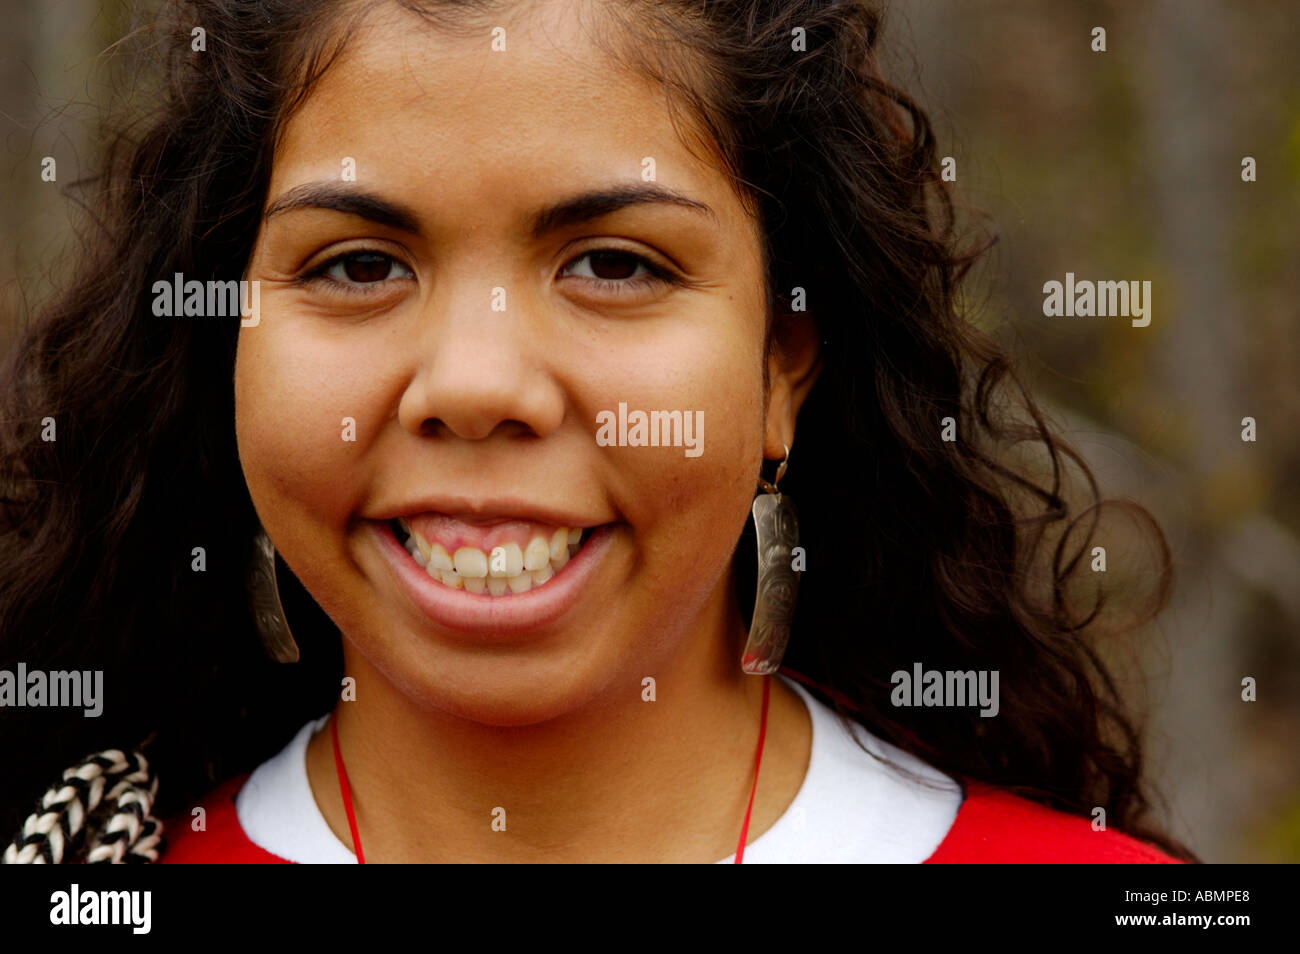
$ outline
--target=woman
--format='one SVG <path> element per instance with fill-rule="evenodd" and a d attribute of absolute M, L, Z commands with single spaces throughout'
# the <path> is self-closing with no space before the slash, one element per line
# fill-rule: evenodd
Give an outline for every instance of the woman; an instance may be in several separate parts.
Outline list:
<path fill-rule="evenodd" d="M 925 114 L 876 69 L 877 13 L 858 3 L 266 3 L 200 2 L 186 6 L 165 38 L 163 106 L 109 157 L 98 245 L 80 280 L 14 351 L 6 388 L 7 501 L 0 622 L 6 658 L 40 670 L 105 670 L 103 718 L 32 709 L 5 720 L 4 753 L 26 769 L 6 794 L 16 835 L 7 860 L 320 861 L 1167 861 L 1190 854 L 1144 822 L 1141 747 L 1068 588 L 1093 531 L 1062 535 L 1045 597 L 1032 583 L 1044 523 L 1073 528 L 1059 470 L 1062 448 L 1022 390 L 1028 432 L 991 411 L 1010 369 L 1002 352 L 955 311 L 958 280 L 976 253 L 959 250 Z M 999 450 L 1028 433 L 1043 443 L 1055 472 L 1049 489 L 999 463 Z M 32 813 L 30 802 L 70 761 L 111 746 L 52 789 Z M 242 320 L 220 304 L 238 278 Z"/>

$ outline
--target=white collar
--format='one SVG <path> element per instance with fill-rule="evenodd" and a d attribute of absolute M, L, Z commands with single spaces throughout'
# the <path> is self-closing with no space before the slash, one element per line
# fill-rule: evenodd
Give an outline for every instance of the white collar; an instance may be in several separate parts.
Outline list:
<path fill-rule="evenodd" d="M 744 863 L 920 863 L 930 856 L 951 828 L 962 799 L 960 787 L 951 778 L 853 723 L 853 731 L 869 751 L 932 784 L 911 779 L 863 751 L 853 740 L 836 713 L 798 683 L 781 675 L 805 702 L 812 720 L 811 756 L 804 780 L 791 804 L 774 825 L 745 847 Z M 330 830 L 313 796 L 307 774 L 305 756 L 308 739 L 328 720 L 328 714 L 306 723 L 279 753 L 258 766 L 236 796 L 237 817 L 247 837 L 268 852 L 298 863 L 355 863 L 355 854 Z M 732 863 L 731 854 L 717 863 Z"/>

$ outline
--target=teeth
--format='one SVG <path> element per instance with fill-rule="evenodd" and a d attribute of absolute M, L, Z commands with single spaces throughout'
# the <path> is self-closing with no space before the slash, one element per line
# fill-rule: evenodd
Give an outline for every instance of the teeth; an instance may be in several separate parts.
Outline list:
<path fill-rule="evenodd" d="M 534 536 L 524 552 L 523 568 L 529 571 L 538 570 L 547 564 L 550 558 L 550 550 L 547 542 L 542 536 Z"/>
<path fill-rule="evenodd" d="M 426 565 L 430 552 L 430 545 L 419 535 L 413 532 L 408 522 L 403 518 L 398 518 L 398 523 L 408 536 L 405 546 L 421 566 Z"/>
<path fill-rule="evenodd" d="M 535 535 L 524 549 L 512 542 L 496 547 L 488 554 L 473 546 L 459 547 L 452 556 L 441 544 L 428 542 L 412 529 L 403 517 L 396 521 L 408 535 L 404 547 L 431 578 L 450 588 L 494 596 L 525 593 L 534 587 L 544 585 L 567 564 L 578 549 L 582 533 L 581 529 L 558 528 L 548 539 L 541 534 Z"/>
<path fill-rule="evenodd" d="M 487 558 L 480 549 L 472 547 L 462 547 L 455 552 L 454 559 L 456 572 L 463 577 L 485 578 L 488 573 L 488 565 Z"/>
<path fill-rule="evenodd" d="M 567 559 L 567 546 L 568 532 L 562 528 L 555 531 L 549 543 L 549 557 L 550 561 L 555 561 L 559 560 L 563 557 Z"/>
<path fill-rule="evenodd" d="M 493 577 L 506 578 L 518 575 L 524 569 L 524 555 L 518 544 L 512 542 L 505 545 L 494 548 L 489 563 L 489 575 Z"/>

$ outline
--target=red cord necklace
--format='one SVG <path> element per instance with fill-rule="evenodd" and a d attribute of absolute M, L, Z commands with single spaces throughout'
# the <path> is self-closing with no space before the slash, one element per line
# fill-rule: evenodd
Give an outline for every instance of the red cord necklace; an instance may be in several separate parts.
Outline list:
<path fill-rule="evenodd" d="M 351 797 L 349 781 L 340 750 L 337 731 L 337 718 L 331 717 L 331 725 L 334 755 L 340 788 L 358 864 L 365 864 L 357 823 Z M 754 779 L 748 806 L 742 827 L 734 863 L 742 863 L 746 840 L 757 784 L 765 736 L 769 703 L 770 679 L 769 675 L 763 677 L 762 716 L 755 764 Z"/>

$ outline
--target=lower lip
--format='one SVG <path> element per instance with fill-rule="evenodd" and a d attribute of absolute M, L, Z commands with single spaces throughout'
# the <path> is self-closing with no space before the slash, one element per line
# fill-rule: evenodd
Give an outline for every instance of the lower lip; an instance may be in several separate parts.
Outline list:
<path fill-rule="evenodd" d="M 607 525 L 594 529 L 580 550 L 546 583 L 525 593 L 494 596 L 453 589 L 433 580 L 397 539 L 386 521 L 367 521 L 381 550 L 406 594 L 426 617 L 445 628 L 479 636 L 515 636 L 539 631 L 558 620 L 576 604 L 611 543 L 613 526 Z"/>

